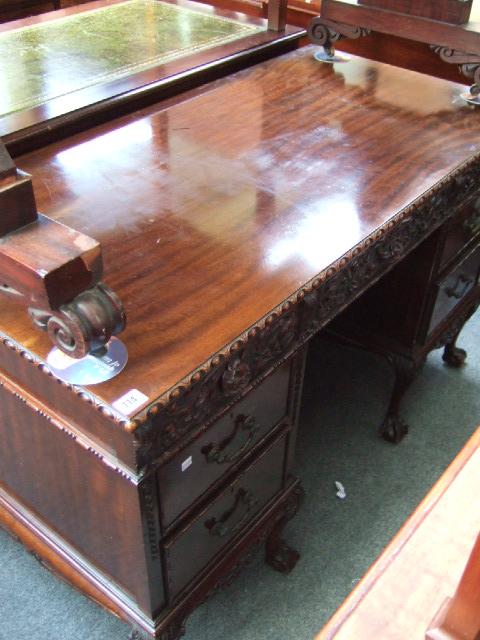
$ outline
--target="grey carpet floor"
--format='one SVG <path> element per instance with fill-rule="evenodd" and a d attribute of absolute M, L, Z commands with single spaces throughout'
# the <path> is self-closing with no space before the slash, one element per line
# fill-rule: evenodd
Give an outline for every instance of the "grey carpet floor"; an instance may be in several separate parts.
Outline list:
<path fill-rule="evenodd" d="M 383 360 L 371 355 L 320 341 L 313 346 L 308 363 L 296 465 L 306 491 L 306 499 L 299 513 L 287 527 L 285 537 L 302 555 L 292 575 L 282 576 L 264 565 L 262 555 L 258 553 L 236 581 L 194 612 L 188 621 L 186 640 L 311 640 L 352 588 L 463 445 L 480 421 L 480 313 L 465 328 L 460 342 L 469 352 L 467 364 L 457 371 L 443 365 L 440 350 L 430 354 L 426 365 L 405 397 L 403 414 L 411 426 L 410 434 L 399 446 L 393 446 L 376 437 L 376 429 L 385 411 L 392 382 L 391 372 Z M 55 578 L 15 541 L 0 529 L 0 640 L 125 640 L 129 631 L 125 625 Z M 342 501 L 336 497 L 335 480 L 344 483 L 348 497 Z"/>

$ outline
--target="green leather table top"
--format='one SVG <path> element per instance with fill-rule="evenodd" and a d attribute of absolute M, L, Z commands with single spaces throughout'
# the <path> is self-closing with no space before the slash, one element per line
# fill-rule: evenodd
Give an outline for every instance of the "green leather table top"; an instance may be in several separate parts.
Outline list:
<path fill-rule="evenodd" d="M 122 78 L 194 53 L 263 31 L 263 27 L 155 0 L 129 0 L 120 3 L 37 24 L 0 33 L 0 116 L 27 109 L 79 90 Z"/>

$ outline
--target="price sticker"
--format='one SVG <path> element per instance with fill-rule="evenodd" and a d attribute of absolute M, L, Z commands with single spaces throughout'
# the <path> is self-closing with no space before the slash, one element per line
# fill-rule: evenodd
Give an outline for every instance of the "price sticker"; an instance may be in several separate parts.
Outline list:
<path fill-rule="evenodd" d="M 126 415 L 130 415 L 132 413 L 142 405 L 150 398 L 144 394 L 136 389 L 131 389 L 118 399 L 112 403 L 113 407 L 120 412 Z"/>

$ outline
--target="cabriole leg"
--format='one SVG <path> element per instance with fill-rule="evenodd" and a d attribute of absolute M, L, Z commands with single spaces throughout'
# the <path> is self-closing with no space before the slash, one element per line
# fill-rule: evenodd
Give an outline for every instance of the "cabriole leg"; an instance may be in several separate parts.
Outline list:
<path fill-rule="evenodd" d="M 390 402 L 385 419 L 381 426 L 380 432 L 383 438 L 388 441 L 396 444 L 400 442 L 408 432 L 409 428 L 399 414 L 400 406 L 402 400 L 405 393 L 411 384 L 420 366 L 413 360 L 404 356 L 395 354 L 389 356 L 388 360 L 393 367 L 395 372 L 395 381 L 391 396 Z"/>

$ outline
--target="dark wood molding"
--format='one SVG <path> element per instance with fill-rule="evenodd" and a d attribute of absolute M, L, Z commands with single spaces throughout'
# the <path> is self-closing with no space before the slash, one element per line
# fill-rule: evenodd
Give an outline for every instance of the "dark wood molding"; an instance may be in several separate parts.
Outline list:
<path fill-rule="evenodd" d="M 19 385 L 2 374 L 0 374 L 0 387 L 13 396 L 18 399 L 33 412 L 39 415 L 53 427 L 64 435 L 68 439 L 74 441 L 83 449 L 93 456 L 103 464 L 117 474 L 123 479 L 135 486 L 139 484 L 141 477 L 137 474 L 133 473 L 127 466 L 122 464 L 118 459 L 97 442 L 60 417 L 49 412 L 46 406 L 41 403 L 38 399 L 30 395 Z"/>

